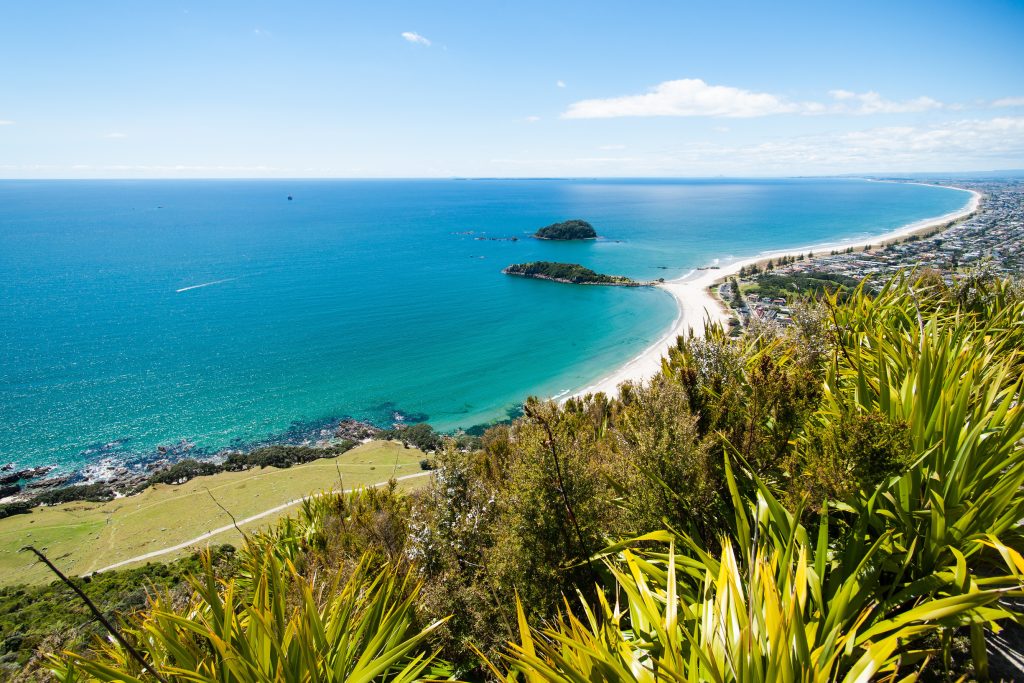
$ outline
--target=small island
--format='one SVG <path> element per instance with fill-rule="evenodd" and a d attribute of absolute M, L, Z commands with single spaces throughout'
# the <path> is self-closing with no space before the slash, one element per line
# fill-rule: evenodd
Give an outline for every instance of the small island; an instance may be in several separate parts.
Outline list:
<path fill-rule="evenodd" d="M 581 219 L 573 219 L 562 222 L 549 225 L 538 230 L 533 236 L 538 239 L 566 241 L 571 240 L 596 239 L 598 234 L 590 223 Z"/>
<path fill-rule="evenodd" d="M 547 280 L 571 284 L 581 284 L 638 287 L 655 285 L 655 282 L 639 282 L 624 276 L 600 274 L 579 264 L 575 264 L 541 261 L 518 264 L 513 264 L 502 270 L 504 274 L 530 278 Z"/>

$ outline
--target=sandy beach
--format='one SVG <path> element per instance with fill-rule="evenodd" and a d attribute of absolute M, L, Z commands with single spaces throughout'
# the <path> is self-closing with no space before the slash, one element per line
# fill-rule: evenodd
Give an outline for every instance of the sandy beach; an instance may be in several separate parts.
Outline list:
<path fill-rule="evenodd" d="M 682 277 L 664 282 L 658 286 L 670 294 L 676 301 L 678 312 L 676 319 L 666 333 L 640 354 L 601 379 L 574 393 L 573 397 L 601 392 L 611 395 L 616 393 L 619 385 L 628 380 L 636 382 L 648 380 L 659 371 L 662 359 L 680 336 L 688 334 L 691 330 L 698 336 L 703 334 L 705 321 L 726 323 L 729 316 L 725 307 L 710 290 L 718 282 L 737 273 L 741 268 L 785 256 L 796 256 L 813 252 L 826 256 L 830 251 L 874 245 L 882 246 L 935 230 L 966 218 L 976 212 L 981 198 L 981 193 L 963 188 L 952 188 L 968 191 L 973 195 L 965 207 L 949 214 L 912 223 L 885 234 L 830 243 L 809 245 L 768 252 L 722 264 L 717 267 L 694 270 Z"/>

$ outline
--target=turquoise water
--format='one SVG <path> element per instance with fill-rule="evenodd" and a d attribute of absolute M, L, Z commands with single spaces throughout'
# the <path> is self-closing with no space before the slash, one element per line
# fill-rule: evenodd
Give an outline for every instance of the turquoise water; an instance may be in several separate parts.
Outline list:
<path fill-rule="evenodd" d="M 503 418 L 529 394 L 552 396 L 586 385 L 656 341 L 676 316 L 673 300 L 658 290 L 567 286 L 504 276 L 499 271 L 509 263 L 540 259 L 578 262 L 601 272 L 648 278 L 677 276 L 714 259 L 880 232 L 964 206 L 967 193 L 941 188 L 847 180 L 419 180 L 411 181 L 0 181 L 0 462 L 77 466 L 104 456 L 138 456 L 185 438 L 209 450 L 264 439 L 345 414 L 386 424 L 398 413 L 448 430 Z M 605 239 L 583 243 L 551 243 L 526 238 L 542 225 L 576 216 L 590 220 Z"/>

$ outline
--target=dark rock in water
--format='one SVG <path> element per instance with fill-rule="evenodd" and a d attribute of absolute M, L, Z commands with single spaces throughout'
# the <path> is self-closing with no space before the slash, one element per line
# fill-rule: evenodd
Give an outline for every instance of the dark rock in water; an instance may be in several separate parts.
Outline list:
<path fill-rule="evenodd" d="M 17 494 L 21 491 L 21 487 L 17 485 L 11 485 L 7 486 L 0 486 L 0 499 L 6 498 Z"/>
<path fill-rule="evenodd" d="M 348 418 L 340 421 L 334 431 L 335 437 L 357 441 L 361 441 L 365 439 L 370 439 L 376 436 L 381 430 L 371 424 Z"/>
<path fill-rule="evenodd" d="M 12 471 L 8 471 L 8 473 L 0 477 L 0 486 L 4 486 L 14 484 L 21 480 L 26 480 L 46 475 L 56 467 L 53 466 L 41 466 Z"/>
<path fill-rule="evenodd" d="M 42 466 L 28 469 L 24 471 L 24 477 L 25 479 L 41 477 L 47 474 L 57 468 L 51 465 L 49 466 Z"/>
<path fill-rule="evenodd" d="M 66 474 L 33 481 L 26 484 L 26 488 L 33 490 L 52 488 L 62 486 L 68 484 L 72 479 L 74 475 Z"/>
<path fill-rule="evenodd" d="M 13 463 L 8 463 L 0 467 L 0 472 L 6 472 L 11 470 L 15 467 Z"/>

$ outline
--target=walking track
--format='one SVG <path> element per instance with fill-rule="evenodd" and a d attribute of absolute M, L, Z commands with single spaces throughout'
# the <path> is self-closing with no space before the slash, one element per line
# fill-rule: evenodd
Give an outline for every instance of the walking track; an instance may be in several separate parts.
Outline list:
<path fill-rule="evenodd" d="M 168 554 L 196 545 L 217 535 L 234 529 L 236 524 L 232 523 L 207 532 L 178 544 L 153 551 L 115 563 L 90 573 L 92 574 L 108 571 L 130 564 L 148 560 Z M 246 518 L 237 521 L 237 526 L 241 526 L 283 511 L 308 499 L 324 495 L 332 492 L 324 492 L 313 495 L 295 499 Z M 394 480 L 401 481 L 430 475 L 432 472 L 427 471 L 401 476 Z M 386 485 L 389 481 L 383 481 L 370 486 L 377 487 Z M 350 493 L 355 489 L 345 489 L 342 493 Z"/>

